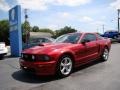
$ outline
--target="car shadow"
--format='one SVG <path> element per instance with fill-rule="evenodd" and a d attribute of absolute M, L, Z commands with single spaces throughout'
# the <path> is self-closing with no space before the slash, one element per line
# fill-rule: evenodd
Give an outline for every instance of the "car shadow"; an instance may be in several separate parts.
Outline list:
<path fill-rule="evenodd" d="M 4 55 L 6 56 L 0 57 L 0 60 L 4 60 L 10 58 L 19 58 L 14 56 L 8 55 Z"/>
<path fill-rule="evenodd" d="M 103 61 L 99 59 L 99 60 L 92 61 L 86 64 L 82 65 L 78 67 L 73 70 L 73 73 L 77 72 L 81 70 L 83 70 L 95 65 L 103 62 Z"/>
<path fill-rule="evenodd" d="M 53 76 L 39 76 L 29 73 L 27 73 L 21 70 L 17 71 L 12 74 L 12 77 L 16 80 L 27 83 L 43 83 L 52 81 L 60 79 L 60 78 Z"/>
<path fill-rule="evenodd" d="M 25 72 L 21 70 L 17 71 L 12 74 L 13 79 L 23 82 L 28 83 L 44 83 L 52 81 L 54 81 L 62 79 L 63 78 L 60 78 L 56 76 L 38 76 L 28 73 Z M 97 64 L 102 62 L 103 61 L 97 60 L 92 62 L 91 62 L 87 64 L 81 66 L 77 68 L 75 68 L 72 75 L 76 72 L 77 72 L 81 70 L 83 70 L 89 67 Z"/>

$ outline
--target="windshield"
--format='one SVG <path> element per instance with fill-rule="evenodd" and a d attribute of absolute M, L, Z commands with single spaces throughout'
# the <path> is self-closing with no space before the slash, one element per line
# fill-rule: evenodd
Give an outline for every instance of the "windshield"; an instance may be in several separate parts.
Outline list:
<path fill-rule="evenodd" d="M 59 37 L 53 42 L 55 43 L 77 43 L 80 38 L 81 34 L 80 33 L 76 33 L 74 34 L 66 34 Z"/>

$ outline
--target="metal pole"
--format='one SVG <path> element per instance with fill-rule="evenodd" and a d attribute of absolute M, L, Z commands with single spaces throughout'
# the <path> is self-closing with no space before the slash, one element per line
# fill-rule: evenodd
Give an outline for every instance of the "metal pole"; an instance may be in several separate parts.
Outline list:
<path fill-rule="evenodd" d="M 119 15 L 120 11 L 120 9 L 118 9 L 118 32 L 120 32 L 119 20 L 120 19 Z"/>
<path fill-rule="evenodd" d="M 27 30 L 27 23 L 26 23 L 28 18 L 27 11 L 29 9 L 25 9 L 24 11 L 25 15 L 25 37 L 26 41 L 25 39 L 27 46 L 28 44 L 28 43 L 29 37 L 28 39 L 29 30 Z"/>
<path fill-rule="evenodd" d="M 97 29 L 97 34 L 98 32 L 98 27 Z"/>
<path fill-rule="evenodd" d="M 103 34 L 104 32 L 104 24 L 102 25 L 103 27 Z"/>

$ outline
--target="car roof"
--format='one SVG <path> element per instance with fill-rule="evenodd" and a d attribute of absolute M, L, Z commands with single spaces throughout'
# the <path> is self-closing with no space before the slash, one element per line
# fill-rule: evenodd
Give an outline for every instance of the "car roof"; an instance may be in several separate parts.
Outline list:
<path fill-rule="evenodd" d="M 77 32 L 73 33 L 67 33 L 70 34 L 89 34 L 87 33 L 92 34 L 98 34 L 95 32 Z"/>
<path fill-rule="evenodd" d="M 112 30 L 110 31 L 105 31 L 108 32 L 119 32 L 117 31 Z"/>

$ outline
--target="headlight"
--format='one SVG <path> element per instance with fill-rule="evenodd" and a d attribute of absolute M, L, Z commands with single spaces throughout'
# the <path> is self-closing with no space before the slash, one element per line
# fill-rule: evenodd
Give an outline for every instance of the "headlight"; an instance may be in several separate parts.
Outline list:
<path fill-rule="evenodd" d="M 49 56 L 44 56 L 44 60 L 48 61 L 50 59 Z"/>
<path fill-rule="evenodd" d="M 40 55 L 39 58 L 39 60 L 44 61 L 49 61 L 50 59 L 51 58 L 47 55 Z"/>

